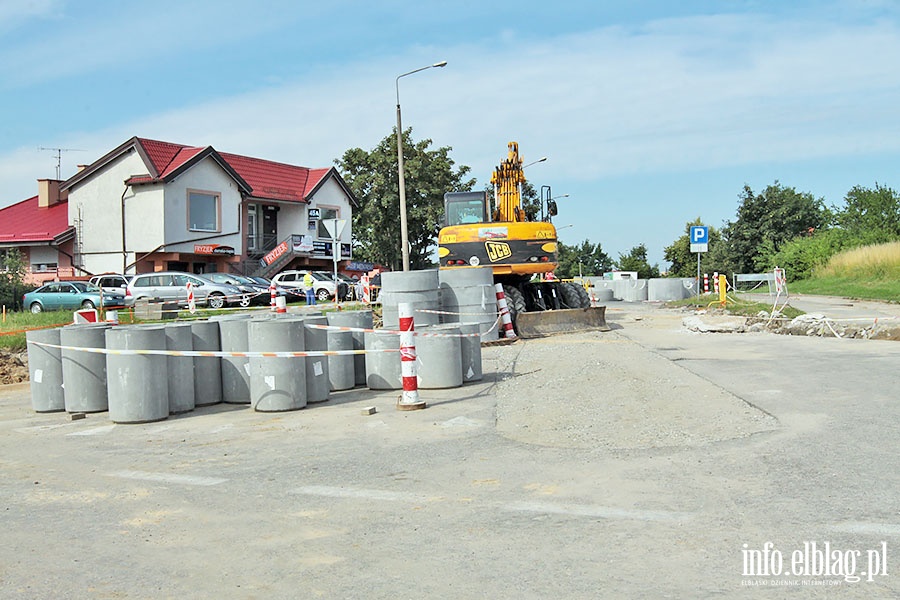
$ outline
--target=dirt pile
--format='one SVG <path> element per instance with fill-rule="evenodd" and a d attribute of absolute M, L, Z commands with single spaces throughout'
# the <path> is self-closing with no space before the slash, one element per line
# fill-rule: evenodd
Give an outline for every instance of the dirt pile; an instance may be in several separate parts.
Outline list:
<path fill-rule="evenodd" d="M 29 380 L 29 374 L 27 364 L 27 355 L 24 353 L 12 353 L 4 350 L 0 350 L 0 385 L 19 383 Z"/>

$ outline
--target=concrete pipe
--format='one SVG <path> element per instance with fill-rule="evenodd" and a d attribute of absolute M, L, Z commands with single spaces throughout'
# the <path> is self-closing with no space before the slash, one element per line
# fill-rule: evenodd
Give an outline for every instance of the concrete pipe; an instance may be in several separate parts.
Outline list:
<path fill-rule="evenodd" d="M 498 314 L 492 267 L 478 267 L 474 268 L 443 270 L 439 271 L 441 309 L 443 313 L 441 322 L 480 323 L 484 341 L 498 340 L 500 327 L 496 325 Z"/>
<path fill-rule="evenodd" d="M 222 402 L 222 386 L 221 359 L 217 357 L 195 357 L 193 382 L 195 407 L 199 407 L 217 404 Z M 193 349 L 199 351 L 210 351 L 219 352 L 221 348 L 218 322 L 212 321 L 195 321 L 190 324 Z"/>
<path fill-rule="evenodd" d="M 476 323 L 461 323 L 458 325 L 460 334 L 467 337 L 460 337 L 460 350 L 462 382 L 467 383 L 477 381 L 481 381 L 483 379 L 481 335 L 472 335 L 475 334 L 480 334 L 480 326 Z"/>
<path fill-rule="evenodd" d="M 648 300 L 663 302 L 680 300 L 690 296 L 690 291 L 684 287 L 682 278 L 655 278 L 648 281 Z"/>
<path fill-rule="evenodd" d="M 369 389 L 376 390 L 393 390 L 402 388 L 401 358 L 399 353 L 400 339 L 399 334 L 382 331 L 375 331 L 365 333 L 365 347 L 367 351 L 366 370 L 366 383 Z"/>
<path fill-rule="evenodd" d="M 189 356 L 167 356 L 169 414 L 178 414 L 192 411 L 195 407 L 195 393 L 194 382 L 195 378 L 194 363 L 194 358 Z M 193 351 L 193 337 L 190 323 L 174 323 L 165 325 L 166 349 L 173 351 Z"/>
<path fill-rule="evenodd" d="M 64 386 L 65 408 L 68 412 L 83 412 L 88 413 L 108 411 L 107 380 L 107 360 L 104 354 L 63 349 L 61 354 Z M 81 348 L 105 348 L 106 344 L 105 332 L 111 326 L 105 323 L 93 325 L 74 325 L 63 327 L 60 331 L 60 342 L 62 346 Z"/>
<path fill-rule="evenodd" d="M 252 408 L 259 412 L 278 412 L 302 409 L 307 405 L 306 359 L 302 357 L 283 358 L 267 357 L 251 357 L 250 362 L 250 395 Z M 254 320 L 249 322 L 249 350 L 255 352 L 277 352 L 281 351 L 300 352 L 305 350 L 304 320 L 296 319 L 276 319 Z"/>
<path fill-rule="evenodd" d="M 384 327 L 388 329 L 397 330 L 399 326 L 398 304 L 403 303 L 408 303 L 412 305 L 416 324 L 440 324 L 440 283 L 437 269 L 426 270 L 382 272 L 382 288 L 378 298 L 382 305 L 382 315 Z"/>
<path fill-rule="evenodd" d="M 362 329 L 373 329 L 373 315 L 371 310 L 361 310 L 359 311 L 335 311 L 327 313 L 328 325 L 343 327 L 350 327 Z M 364 354 L 354 355 L 355 385 L 366 385 L 367 381 L 366 358 Z M 366 349 L 365 332 L 352 332 L 352 336 L 355 350 Z"/>
<path fill-rule="evenodd" d="M 426 325 L 416 328 L 415 342 L 416 348 L 418 385 L 419 389 L 433 389 L 452 388 L 461 386 L 463 382 L 461 354 L 461 346 L 460 329 L 457 324 L 445 324 L 443 325 Z"/>
<path fill-rule="evenodd" d="M 328 357 L 322 356 L 313 356 L 305 358 L 306 368 L 307 403 L 316 403 L 328 401 L 331 385 L 330 385 Z M 327 325 L 327 318 L 323 315 L 316 316 L 303 316 L 305 328 L 305 347 L 307 351 L 326 351 L 328 347 L 327 330 L 308 326 L 311 325 Z"/>
<path fill-rule="evenodd" d="M 330 387 L 332 391 L 352 389 L 355 384 L 355 378 L 354 355 L 349 355 L 328 356 L 328 372 Z M 350 331 L 327 330 L 327 343 L 329 351 L 353 350 L 355 344 Z"/>
<path fill-rule="evenodd" d="M 107 381 L 109 400 L 109 416 L 114 423 L 145 423 L 163 420 L 169 417 L 168 384 L 168 357 L 163 355 L 108 354 L 107 359 Z M 135 327 L 123 326 L 106 330 L 106 347 L 110 350 L 167 350 L 165 326 Z"/>
<path fill-rule="evenodd" d="M 33 342 L 60 346 L 60 328 L 26 331 L 28 361 L 32 407 L 36 413 L 65 411 L 65 399 L 63 383 L 62 360 L 62 349 L 36 345 Z"/>
<path fill-rule="evenodd" d="M 222 357 L 221 362 L 222 388 L 223 402 L 233 404 L 250 404 L 249 376 L 250 368 L 249 359 L 244 357 Z M 227 352 L 246 352 L 249 348 L 248 325 L 251 319 L 246 315 L 227 315 L 212 317 L 219 327 L 221 350 Z"/>

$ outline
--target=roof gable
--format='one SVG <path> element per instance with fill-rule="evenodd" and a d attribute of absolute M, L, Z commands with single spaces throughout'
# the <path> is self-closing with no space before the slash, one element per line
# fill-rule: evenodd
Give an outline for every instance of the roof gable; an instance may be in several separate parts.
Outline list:
<path fill-rule="evenodd" d="M 195 147 L 144 138 L 133 137 L 65 182 L 60 189 L 70 189 L 111 161 L 128 152 L 137 150 L 148 170 L 148 175 L 137 175 L 126 181 L 130 185 L 168 183 L 205 158 L 212 158 L 231 176 L 246 195 L 257 199 L 292 202 L 308 202 L 310 197 L 328 178 L 335 177 L 353 205 L 357 202 L 333 167 L 314 169 L 229 153 L 220 153 L 211 146 Z"/>

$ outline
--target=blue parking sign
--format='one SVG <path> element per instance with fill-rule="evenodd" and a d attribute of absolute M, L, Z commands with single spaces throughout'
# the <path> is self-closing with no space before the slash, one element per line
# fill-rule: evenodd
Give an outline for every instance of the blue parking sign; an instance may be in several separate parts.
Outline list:
<path fill-rule="evenodd" d="M 708 244 L 709 240 L 708 226 L 691 226 L 690 231 L 690 244 Z"/>

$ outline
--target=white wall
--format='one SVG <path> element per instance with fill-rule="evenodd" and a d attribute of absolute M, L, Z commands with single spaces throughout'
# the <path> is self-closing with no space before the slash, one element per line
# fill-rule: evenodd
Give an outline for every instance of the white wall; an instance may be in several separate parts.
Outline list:
<path fill-rule="evenodd" d="M 80 233 L 81 251 L 85 270 L 97 273 L 112 271 L 117 272 L 123 269 L 121 204 L 126 180 L 135 175 L 147 175 L 148 171 L 137 152 L 133 151 L 122 156 L 78 184 L 69 192 L 68 213 L 69 224 L 74 224 L 81 213 Z M 135 246 L 133 237 L 139 233 L 147 238 L 155 233 L 161 242 L 162 220 L 162 191 L 144 191 L 140 200 L 136 200 L 130 188 L 126 196 L 126 245 L 129 250 L 128 262 L 134 261 Z M 132 215 L 130 211 L 134 208 L 136 212 Z M 133 207 L 139 201 L 141 206 Z"/>
<path fill-rule="evenodd" d="M 199 243 L 227 245 L 234 248 L 236 254 L 242 253 L 242 241 L 240 233 L 244 227 L 241 216 L 241 197 L 236 182 L 219 165 L 213 158 L 206 158 L 166 186 L 165 195 L 165 228 L 164 239 L 167 244 L 189 240 L 204 240 Z M 217 193 L 221 195 L 220 232 L 189 231 L 187 204 L 188 190 Z M 166 246 L 166 252 L 194 252 L 194 241 Z"/>
<path fill-rule="evenodd" d="M 351 243 L 352 237 L 352 210 L 349 199 L 341 186 L 333 179 L 333 178 L 329 178 L 310 200 L 309 208 L 313 208 L 326 207 L 339 209 L 339 218 L 348 220 L 340 238 L 341 243 Z M 306 233 L 307 221 L 304 214 L 301 233 Z"/>

